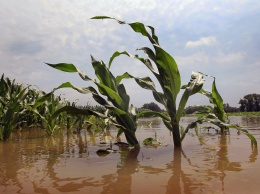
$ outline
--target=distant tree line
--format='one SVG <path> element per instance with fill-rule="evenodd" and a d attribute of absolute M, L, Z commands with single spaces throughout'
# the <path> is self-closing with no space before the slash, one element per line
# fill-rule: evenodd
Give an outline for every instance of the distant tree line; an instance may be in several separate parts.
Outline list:
<path fill-rule="evenodd" d="M 187 106 L 185 113 L 188 114 L 193 114 L 198 113 L 198 112 L 203 110 L 207 108 L 209 106 L 189 106 L 188 108 Z M 233 112 L 239 112 L 239 108 L 235 107 L 228 106 L 230 105 L 227 103 L 228 104 L 224 104 L 224 109 L 226 113 Z"/>
<path fill-rule="evenodd" d="M 228 104 L 229 103 L 224 104 L 224 109 L 226 113 L 239 112 L 259 112 L 260 110 L 260 94 L 256 94 L 255 93 L 251 94 L 248 94 L 243 97 L 243 99 L 240 99 L 239 103 L 237 104 L 240 104 L 240 107 L 233 107 Z M 150 103 L 146 103 L 140 108 L 138 109 L 141 110 L 146 109 L 155 111 L 159 112 L 163 112 L 163 111 L 156 103 L 152 102 Z M 193 114 L 198 112 L 207 108 L 207 106 L 199 106 L 195 105 L 197 106 L 190 106 L 185 109 L 185 114 Z"/>
<path fill-rule="evenodd" d="M 260 111 L 260 94 L 252 93 L 254 94 L 249 94 L 243 97 L 243 99 L 240 99 L 239 103 L 240 105 L 240 111 L 243 112 L 256 112 Z"/>
<path fill-rule="evenodd" d="M 224 104 L 224 109 L 226 113 L 237 112 L 239 112 L 240 109 L 236 107 L 229 106 L 228 102 L 227 104 Z"/>
<path fill-rule="evenodd" d="M 158 112 L 162 112 L 161 108 L 155 103 L 153 102 L 149 103 L 145 103 L 141 108 L 142 109 L 146 109 Z"/>
<path fill-rule="evenodd" d="M 194 106 L 188 106 L 185 110 L 185 114 L 194 114 L 199 112 L 200 111 L 205 110 L 207 106 L 202 106 L 198 105 L 200 106 L 196 105 Z"/>

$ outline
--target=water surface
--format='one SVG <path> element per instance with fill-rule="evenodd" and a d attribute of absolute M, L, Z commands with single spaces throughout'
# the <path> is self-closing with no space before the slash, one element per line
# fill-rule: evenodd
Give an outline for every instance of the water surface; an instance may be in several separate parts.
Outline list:
<path fill-rule="evenodd" d="M 112 145 L 113 149 L 119 151 L 103 156 L 96 155 L 96 151 L 100 148 L 110 148 L 110 142 L 116 142 L 116 131 L 111 129 L 110 133 L 92 134 L 83 129 L 80 134 L 69 133 L 65 131 L 52 137 L 46 137 L 44 131 L 40 129 L 29 129 L 14 133 L 9 141 L 0 143 L 0 193 L 41 193 L 45 194 L 52 193 L 121 193 L 125 194 L 152 193 L 239 193 L 245 193 L 250 194 L 259 193 L 260 166 L 257 149 L 252 149 L 250 140 L 243 134 L 231 129 L 230 135 L 220 136 L 214 129 L 206 130 L 200 129 L 197 136 L 192 129 L 184 139 L 182 149 L 174 149 L 171 134 L 165 127 L 160 119 L 140 119 L 137 133 L 140 143 L 147 137 L 156 137 L 163 145 L 143 146 L 140 151 L 129 150 Z M 259 117 L 230 117 L 231 122 L 246 127 L 260 141 L 260 133 L 258 129 L 260 125 Z M 182 118 L 182 125 L 185 126 L 195 118 Z M 120 141 L 125 141 L 123 135 Z"/>

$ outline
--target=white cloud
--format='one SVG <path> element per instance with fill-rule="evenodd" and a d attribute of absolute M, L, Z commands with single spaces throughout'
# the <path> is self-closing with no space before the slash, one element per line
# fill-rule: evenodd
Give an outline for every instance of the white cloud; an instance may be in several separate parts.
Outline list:
<path fill-rule="evenodd" d="M 223 53 L 219 53 L 217 58 L 219 63 L 221 64 L 225 64 L 236 65 L 237 63 L 241 63 L 244 59 L 246 56 L 247 55 L 243 52 L 236 52 L 234 53 L 225 54 Z"/>
<path fill-rule="evenodd" d="M 59 72 L 45 65 L 44 61 L 49 63 L 64 62 L 72 63 L 92 77 L 94 77 L 94 71 L 91 66 L 90 53 L 98 60 L 102 60 L 107 63 L 113 52 L 126 50 L 132 54 L 141 53 L 134 50 L 143 46 L 151 46 L 145 37 L 135 33 L 126 25 L 122 26 L 114 21 L 106 20 L 89 20 L 88 18 L 98 15 L 106 15 L 130 22 L 137 21 L 154 26 L 162 47 L 174 56 L 179 66 L 184 84 L 189 80 L 191 71 L 196 70 L 217 76 L 219 85 L 224 87 L 228 84 L 239 93 L 243 90 L 234 86 L 236 76 L 241 83 L 247 83 L 240 77 L 246 73 L 245 77 L 254 78 L 249 83 L 259 83 L 258 68 L 259 55 L 257 55 L 259 48 L 258 40 L 259 29 L 258 20 L 254 20 L 259 14 L 260 1 L 240 0 L 232 0 L 228 1 L 222 0 L 215 2 L 208 0 L 201 2 L 190 0 L 162 1 L 156 0 L 139 1 L 135 0 L 129 1 L 110 1 L 100 0 L 76 1 L 60 0 L 46 1 L 40 0 L 36 1 L 28 0 L 24 2 L 16 0 L 12 1 L 3 1 L 1 5 L 3 9 L 0 13 L 1 36 L 0 47 L 0 69 L 5 75 L 25 83 L 36 84 L 42 89 L 48 91 L 65 81 L 71 81 L 78 85 L 82 85 L 78 76 Z M 136 76 L 151 76 L 146 68 L 136 60 L 121 56 L 112 65 L 113 74 L 118 75 L 127 71 Z M 131 80 L 125 85 L 133 103 L 139 106 L 151 100 L 150 92 L 146 94 Z M 72 98 L 76 98 L 78 94 L 73 95 L 65 90 L 66 95 Z M 225 85 L 220 82 L 221 78 L 225 78 Z M 229 91 L 225 91 L 226 95 L 234 96 Z M 90 83 L 82 83 L 83 87 Z M 207 50 L 201 47 L 207 45 Z M 258 92 L 255 86 L 254 91 Z M 254 62 L 256 65 L 252 69 Z"/>
<path fill-rule="evenodd" d="M 196 41 L 190 41 L 186 42 L 185 46 L 189 48 L 197 47 L 200 46 L 205 45 L 207 46 L 215 44 L 217 41 L 216 37 L 214 36 L 209 36 L 207 37 L 203 37 Z"/>

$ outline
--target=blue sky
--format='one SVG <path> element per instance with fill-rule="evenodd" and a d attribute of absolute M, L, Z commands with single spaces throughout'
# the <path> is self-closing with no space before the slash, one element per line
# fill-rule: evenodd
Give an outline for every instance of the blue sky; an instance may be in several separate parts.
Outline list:
<path fill-rule="evenodd" d="M 174 57 L 178 65 L 182 78 L 182 84 L 188 83 L 192 71 L 199 71 L 216 77 L 217 87 L 225 102 L 237 107 L 240 98 L 249 93 L 260 93 L 260 0 L 206 0 L 202 1 L 182 0 L 169 1 L 151 0 L 141 1 L 133 0 L 129 1 L 119 0 L 77 0 L 73 1 L 65 0 L 54 0 L 50 1 L 44 0 L 11 0 L 1 2 L 0 15 L 0 73 L 18 82 L 34 85 L 47 92 L 64 82 L 69 81 L 78 86 L 87 86 L 91 83 L 82 81 L 77 74 L 64 73 L 46 66 L 43 62 L 56 63 L 63 62 L 72 63 L 91 77 L 95 77 L 91 64 L 90 54 L 98 60 L 103 60 L 106 64 L 115 51 L 127 51 L 133 54 L 144 55 L 135 49 L 145 46 L 151 46 L 144 36 L 134 33 L 127 25 L 121 25 L 111 20 L 90 20 L 89 18 L 99 15 L 105 15 L 129 22 L 138 21 L 154 27 L 159 38 L 161 46 Z M 152 76 L 148 70 L 136 60 L 122 56 L 114 61 L 111 70 L 115 76 L 127 72 L 137 76 Z M 150 92 L 139 88 L 133 80 L 128 80 L 124 82 L 133 105 L 140 107 L 145 103 L 154 101 Z M 81 95 L 74 91 L 68 89 L 57 92 L 72 101 L 79 98 L 78 104 L 94 103 L 90 95 Z M 208 104 L 208 99 L 198 94 L 190 99 L 189 105 Z M 205 88 L 211 90 L 212 79 L 206 78 Z"/>

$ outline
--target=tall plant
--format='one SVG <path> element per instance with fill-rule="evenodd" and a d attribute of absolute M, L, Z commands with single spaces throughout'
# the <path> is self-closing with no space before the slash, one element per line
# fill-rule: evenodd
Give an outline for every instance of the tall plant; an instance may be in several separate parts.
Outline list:
<path fill-rule="evenodd" d="M 178 67 L 173 57 L 169 54 L 160 46 L 159 41 L 152 26 L 146 26 L 142 23 L 139 22 L 129 23 L 105 16 L 97 16 L 90 19 L 111 19 L 115 20 L 120 24 L 127 24 L 137 33 L 139 33 L 148 38 L 152 45 L 153 46 L 153 50 L 147 47 L 142 47 L 137 50 L 142 50 L 147 54 L 149 58 L 147 59 L 142 58 L 137 55 L 132 55 L 126 51 L 120 52 L 115 52 L 111 58 L 109 64 L 109 68 L 113 60 L 117 57 L 122 54 L 126 55 L 132 58 L 135 58 L 142 62 L 154 75 L 161 86 L 162 92 L 156 91 L 155 85 L 150 77 L 138 78 L 131 75 L 127 73 L 124 74 L 125 77 L 134 78 L 135 80 L 141 87 L 152 91 L 155 100 L 163 105 L 167 111 L 168 115 L 166 115 L 152 111 L 147 111 L 141 112 L 138 116 L 150 114 L 155 114 L 161 117 L 167 128 L 172 132 L 173 136 L 174 145 L 177 147 L 181 146 L 181 137 L 179 125 L 180 119 L 184 111 L 185 106 L 190 96 L 200 91 L 202 87 L 204 82 L 203 75 L 200 73 L 192 73 L 190 81 L 184 92 L 178 105 L 176 101 L 181 88 L 181 77 L 179 72 Z M 151 31 L 150 34 L 147 30 L 147 27 Z M 153 63 L 156 67 L 154 69 Z"/>
<path fill-rule="evenodd" d="M 104 62 L 95 60 L 92 56 L 92 65 L 95 71 L 97 79 L 93 79 L 88 76 L 78 69 L 72 64 L 63 63 L 55 64 L 46 63 L 52 67 L 59 70 L 72 73 L 78 73 L 81 78 L 86 81 L 91 81 L 98 87 L 98 91 L 93 87 L 91 86 L 83 88 L 76 87 L 69 82 L 64 83 L 59 86 L 52 91 L 53 92 L 58 89 L 63 88 L 71 88 L 83 94 L 87 93 L 91 93 L 95 101 L 101 105 L 114 112 L 115 116 L 114 118 L 110 118 L 111 122 L 116 125 L 119 129 L 118 135 L 124 132 L 127 142 L 132 146 L 139 149 L 140 147 L 137 139 L 135 134 L 137 126 L 136 119 L 136 114 L 134 105 L 129 105 L 130 99 L 125 89 L 124 84 L 120 83 L 124 76 L 119 76 L 115 78 L 112 74 L 107 67 Z M 66 106 L 59 110 L 57 113 L 64 111 L 71 113 L 78 114 L 90 114 L 98 116 L 104 118 L 108 118 L 107 115 L 99 113 L 90 109 L 86 110 L 77 108 L 77 107 Z M 107 100 L 102 97 L 102 96 L 106 96 Z"/>

